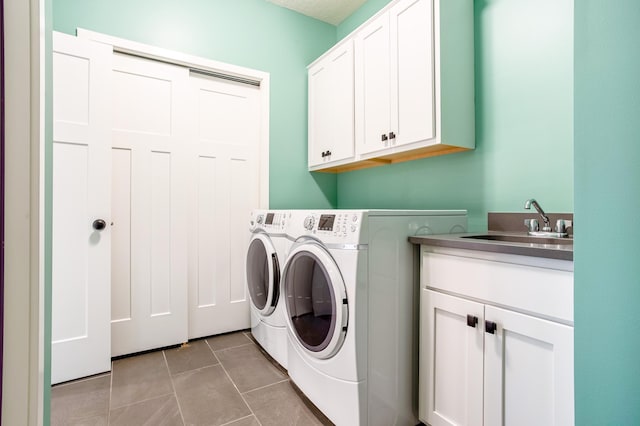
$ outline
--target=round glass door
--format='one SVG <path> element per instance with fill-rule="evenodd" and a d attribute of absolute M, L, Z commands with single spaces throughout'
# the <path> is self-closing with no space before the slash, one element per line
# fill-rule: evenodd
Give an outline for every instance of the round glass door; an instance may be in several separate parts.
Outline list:
<path fill-rule="evenodd" d="M 310 354 L 315 357 L 325 359 L 335 354 L 342 344 L 346 330 L 348 314 L 346 294 L 343 280 L 333 259 L 323 248 L 313 243 L 307 243 L 293 249 L 288 258 L 283 271 L 283 279 L 288 323 L 295 335 L 299 344 Z"/>
<path fill-rule="evenodd" d="M 268 237 L 263 234 L 256 234 L 252 239 L 249 245 L 246 262 L 246 274 L 248 289 L 253 306 L 264 316 L 271 314 L 275 308 L 278 300 L 280 280 L 280 275 L 278 259 L 273 245 Z"/>

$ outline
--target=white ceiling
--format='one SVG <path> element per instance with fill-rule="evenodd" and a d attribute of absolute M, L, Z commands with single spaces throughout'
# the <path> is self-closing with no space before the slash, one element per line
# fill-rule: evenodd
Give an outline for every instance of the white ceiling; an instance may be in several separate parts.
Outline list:
<path fill-rule="evenodd" d="M 266 0 L 272 3 L 295 11 L 300 13 L 337 26 L 340 23 L 362 5 L 367 0 Z"/>

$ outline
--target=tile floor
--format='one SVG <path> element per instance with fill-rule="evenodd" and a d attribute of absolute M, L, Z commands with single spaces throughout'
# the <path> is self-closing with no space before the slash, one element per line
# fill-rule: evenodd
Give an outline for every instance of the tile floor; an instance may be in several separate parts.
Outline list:
<path fill-rule="evenodd" d="M 115 360 L 110 373 L 53 386 L 51 394 L 51 425 L 168 425 L 228 425 L 239 426 L 262 425 L 328 425 L 332 424 L 309 401 L 294 388 L 287 375 L 255 342 L 247 330 L 189 342 L 187 346 L 157 351 Z"/>

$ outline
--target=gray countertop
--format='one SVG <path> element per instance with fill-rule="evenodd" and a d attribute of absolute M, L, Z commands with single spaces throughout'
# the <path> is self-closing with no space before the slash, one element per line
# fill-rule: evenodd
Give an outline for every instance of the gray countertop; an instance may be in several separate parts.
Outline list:
<path fill-rule="evenodd" d="M 463 238 L 469 236 L 494 234 L 495 235 L 527 235 L 520 233 L 490 231 L 483 233 L 446 234 L 440 235 L 427 235 L 410 237 L 409 241 L 414 244 L 472 250 L 499 253 L 573 261 L 573 244 L 546 244 L 494 241 Z"/>

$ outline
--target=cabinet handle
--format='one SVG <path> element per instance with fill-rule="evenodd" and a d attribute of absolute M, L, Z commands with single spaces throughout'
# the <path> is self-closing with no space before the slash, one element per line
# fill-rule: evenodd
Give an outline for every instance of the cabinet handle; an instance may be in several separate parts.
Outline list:
<path fill-rule="evenodd" d="M 386 134 L 382 134 L 381 138 L 381 142 L 382 140 L 383 142 L 388 140 L 388 138 Z"/>
<path fill-rule="evenodd" d="M 475 328 L 478 323 L 478 317 L 470 315 L 467 315 L 467 325 L 470 327 Z"/>
<path fill-rule="evenodd" d="M 486 333 L 493 334 L 495 334 L 495 332 L 497 329 L 497 325 L 495 322 L 489 321 L 485 321 L 485 329 Z"/>
<path fill-rule="evenodd" d="M 395 139 L 396 137 L 395 133 L 394 132 L 390 132 L 389 135 L 389 139 Z"/>
<path fill-rule="evenodd" d="M 331 152 L 328 150 L 323 152 L 322 151 L 321 155 L 323 158 L 331 155 Z"/>
<path fill-rule="evenodd" d="M 326 153 L 327 156 L 331 156 L 331 151 L 327 150 Z"/>

